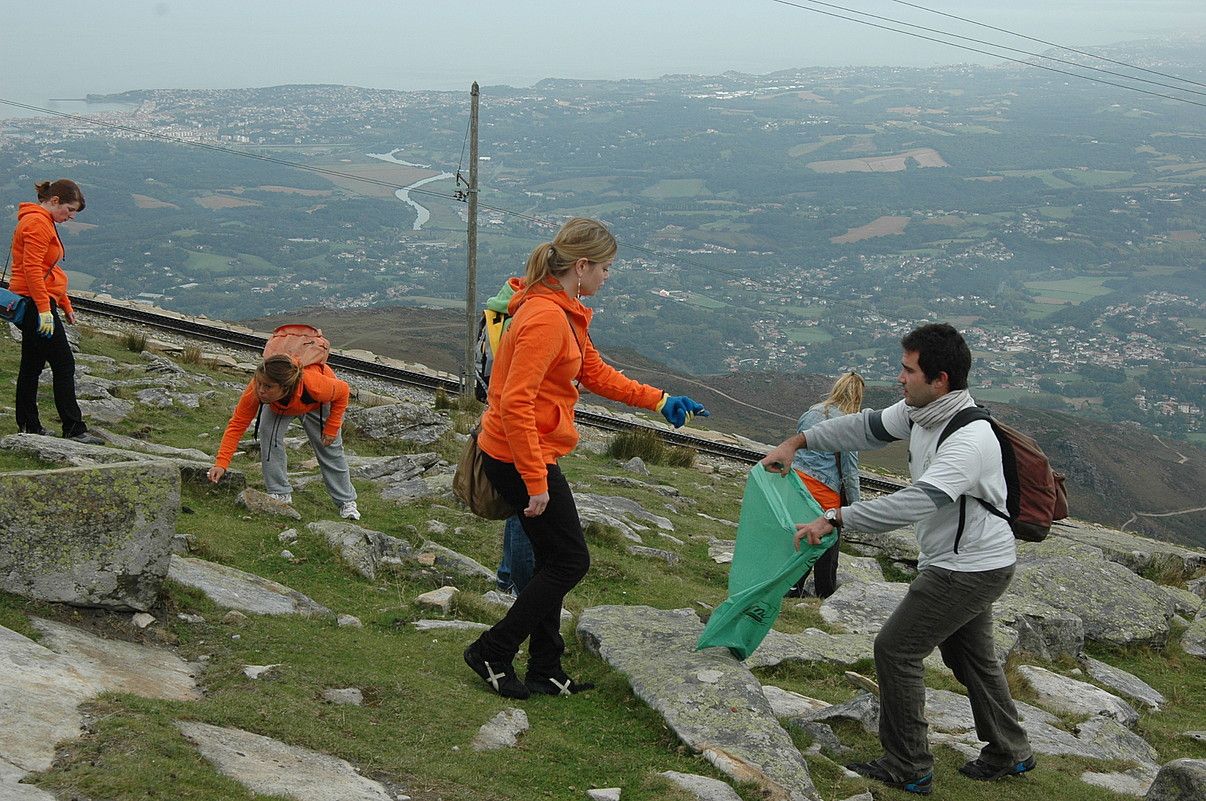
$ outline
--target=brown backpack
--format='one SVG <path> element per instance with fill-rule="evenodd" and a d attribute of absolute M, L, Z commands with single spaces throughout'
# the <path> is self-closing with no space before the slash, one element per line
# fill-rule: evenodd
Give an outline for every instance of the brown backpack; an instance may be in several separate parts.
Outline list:
<path fill-rule="evenodd" d="M 1003 470 L 1007 486 L 1007 510 L 1002 511 L 980 498 L 975 498 L 986 510 L 1009 523 L 1016 539 L 1037 543 L 1048 537 L 1053 522 L 1068 517 L 1068 508 L 1063 474 L 1053 471 L 1045 454 L 1033 438 L 992 418 L 988 409 L 976 406 L 964 409 L 955 414 L 938 439 L 937 448 L 955 431 L 976 420 L 988 420 L 1001 447 Z M 958 545 L 964 529 L 967 495 L 960 497 L 960 517 L 954 543 L 954 552 L 958 554 Z"/>

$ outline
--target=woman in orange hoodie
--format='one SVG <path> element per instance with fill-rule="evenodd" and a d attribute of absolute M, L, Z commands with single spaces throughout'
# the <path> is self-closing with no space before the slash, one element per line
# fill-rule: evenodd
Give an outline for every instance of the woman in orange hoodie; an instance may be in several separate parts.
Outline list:
<path fill-rule="evenodd" d="M 289 355 L 275 355 L 264 359 L 241 396 L 225 431 L 213 466 L 208 473 L 209 481 L 217 483 L 226 472 L 242 436 L 259 415 L 258 425 L 267 433 L 261 438 L 260 457 L 266 491 L 272 497 L 285 503 L 292 503 L 292 488 L 288 480 L 285 434 L 293 417 L 300 417 L 306 434 L 316 454 L 324 483 L 342 518 L 360 520 L 354 489 L 342 444 L 341 427 L 350 394 L 348 384 L 338 378 L 327 364 L 312 364 L 303 368 Z"/>
<path fill-rule="evenodd" d="M 22 202 L 18 209 L 18 222 L 13 235 L 11 254 L 13 269 L 10 290 L 29 299 L 22 323 L 22 350 L 16 388 L 15 415 L 19 430 L 26 433 L 47 434 L 40 422 L 37 401 L 39 378 L 48 362 L 53 376 L 53 394 L 64 437 L 91 444 L 98 444 L 104 441 L 89 433 L 76 398 L 74 359 L 59 310 L 70 324 L 75 324 L 76 318 L 67 294 L 68 278 L 59 263 L 63 258 L 64 250 L 56 225 L 71 220 L 85 207 L 85 199 L 79 186 L 70 179 L 35 184 L 37 203 Z"/>
<path fill-rule="evenodd" d="M 697 414 L 706 415 L 705 407 L 685 396 L 673 396 L 628 378 L 602 361 L 587 332 L 593 312 L 578 300 L 598 292 L 607 279 L 618 246 L 603 224 L 583 217 L 568 220 L 551 242 L 540 244 L 528 258 L 524 282 L 512 279 L 517 289 L 508 306 L 513 320 L 499 344 L 478 440 L 487 477 L 517 512 L 535 553 L 535 572 L 504 618 L 464 651 L 465 662 L 499 695 L 525 699 L 532 692 L 563 696 L 591 688 L 568 677 L 560 664 L 565 645 L 559 630 L 563 597 L 587 574 L 590 558 L 571 490 L 556 461 L 574 449 L 579 437 L 573 422 L 579 382 L 593 393 L 637 407 L 660 411 L 676 428 Z M 522 643 L 530 638 L 527 681 L 519 681 L 512 662 Z"/>

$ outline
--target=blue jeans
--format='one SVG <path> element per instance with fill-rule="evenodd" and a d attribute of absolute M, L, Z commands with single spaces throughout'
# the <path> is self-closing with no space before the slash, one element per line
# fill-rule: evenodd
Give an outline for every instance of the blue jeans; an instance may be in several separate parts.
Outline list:
<path fill-rule="evenodd" d="M 503 537 L 502 557 L 497 570 L 497 583 L 500 590 L 518 595 L 532 578 L 535 561 L 531 543 L 523 528 L 518 515 L 513 515 L 505 521 Z"/>

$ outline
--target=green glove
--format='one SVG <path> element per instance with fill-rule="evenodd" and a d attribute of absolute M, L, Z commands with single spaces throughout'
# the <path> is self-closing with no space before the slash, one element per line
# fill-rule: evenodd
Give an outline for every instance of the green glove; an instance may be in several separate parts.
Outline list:
<path fill-rule="evenodd" d="M 52 311 L 39 312 L 39 325 L 37 331 L 39 335 L 48 338 L 52 338 L 54 331 L 54 317 Z"/>

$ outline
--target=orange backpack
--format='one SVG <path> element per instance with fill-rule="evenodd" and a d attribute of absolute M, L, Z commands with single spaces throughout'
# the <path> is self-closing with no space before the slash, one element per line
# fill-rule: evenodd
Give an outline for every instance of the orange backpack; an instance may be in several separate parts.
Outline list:
<path fill-rule="evenodd" d="M 320 329 L 306 324 L 286 324 L 276 328 L 268 340 L 263 351 L 263 358 L 279 355 L 288 355 L 296 360 L 302 368 L 315 364 L 327 364 L 331 349 L 330 342 L 324 337 Z"/>

